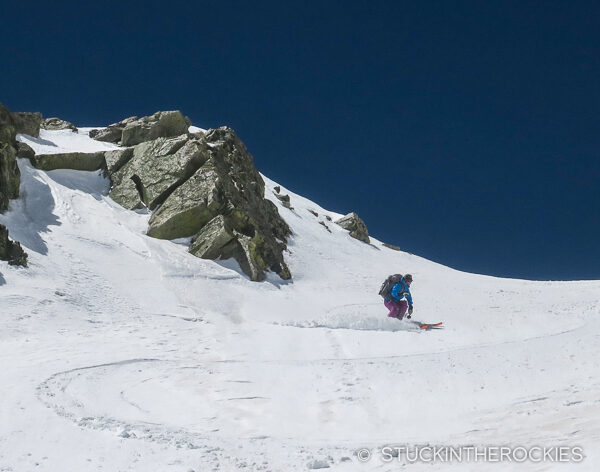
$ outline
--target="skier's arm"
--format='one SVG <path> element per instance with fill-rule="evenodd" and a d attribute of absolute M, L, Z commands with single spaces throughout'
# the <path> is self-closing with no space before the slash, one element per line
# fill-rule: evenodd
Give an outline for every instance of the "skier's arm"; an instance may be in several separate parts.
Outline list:
<path fill-rule="evenodd" d="M 410 291 L 411 290 L 408 290 L 405 295 L 408 302 L 409 306 L 412 306 L 413 304 L 412 297 Z"/>
<path fill-rule="evenodd" d="M 394 299 L 399 301 L 402 297 L 398 292 L 402 292 L 402 288 L 400 284 L 395 284 L 393 288 L 392 289 L 391 294 Z"/>

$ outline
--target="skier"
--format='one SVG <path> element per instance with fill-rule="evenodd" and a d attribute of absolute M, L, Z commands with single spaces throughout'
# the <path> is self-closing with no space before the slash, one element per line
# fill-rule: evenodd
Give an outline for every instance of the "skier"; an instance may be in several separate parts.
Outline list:
<path fill-rule="evenodd" d="M 389 296 L 384 299 L 384 304 L 389 310 L 388 317 L 396 318 L 402 320 L 408 309 L 408 314 L 407 318 L 410 319 L 413 312 L 413 303 L 410 291 L 410 286 L 413 280 L 411 274 L 406 274 L 400 278 L 390 291 Z"/>

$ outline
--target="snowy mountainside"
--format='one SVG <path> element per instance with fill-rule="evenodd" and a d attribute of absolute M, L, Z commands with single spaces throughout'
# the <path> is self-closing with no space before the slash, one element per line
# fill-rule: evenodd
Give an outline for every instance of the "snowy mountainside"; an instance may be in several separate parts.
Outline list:
<path fill-rule="evenodd" d="M 0 263 L 0 354 L 4 368 L 0 372 L 4 400 L 0 405 L 0 471 L 110 470 L 204 471 L 209 470 L 303 470 L 326 466 L 334 470 L 398 470 L 376 459 L 361 465 L 352 451 L 395 443 L 565 445 L 582 445 L 587 457 L 577 470 L 596 470 L 600 460 L 593 448 L 600 438 L 598 325 L 600 282 L 537 282 L 494 278 L 460 272 L 407 253 L 388 249 L 372 237 L 370 245 L 353 239 L 334 222 L 340 216 L 281 186 L 281 193 L 290 194 L 292 210 L 284 207 L 273 191 L 278 184 L 265 177 L 266 194 L 293 231 L 285 257 L 293 275 L 291 283 L 272 275 L 263 283 L 249 281 L 235 261 L 210 261 L 191 256 L 182 241 L 156 240 L 145 235 L 150 214 L 123 209 L 108 197 L 109 182 L 101 173 L 64 170 L 42 171 L 20 158 L 21 196 L 0 219 L 29 252 L 29 269 L 16 269 Z M 388 273 L 413 273 L 414 319 L 429 322 L 444 321 L 444 330 L 422 331 L 409 322 L 389 319 L 376 291 Z M 118 146 L 89 139 L 86 127 L 77 132 L 41 130 L 40 137 L 18 136 L 38 153 L 108 150 Z M 543 465 L 530 464 L 531 470 L 546 470 Z"/>

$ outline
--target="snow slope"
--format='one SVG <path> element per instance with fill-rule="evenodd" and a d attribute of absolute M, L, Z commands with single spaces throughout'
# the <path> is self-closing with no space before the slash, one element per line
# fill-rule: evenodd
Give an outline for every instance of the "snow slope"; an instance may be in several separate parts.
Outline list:
<path fill-rule="evenodd" d="M 525 470 L 598 470 L 600 458 L 594 449 L 600 438 L 599 326 L 600 282 L 537 282 L 502 279 L 459 272 L 410 254 L 389 249 L 373 238 L 371 246 L 350 238 L 347 232 L 327 219 L 339 216 L 288 190 L 294 210 L 284 209 L 271 192 L 276 183 L 265 177 L 268 195 L 294 232 L 286 257 L 294 277 L 292 284 L 271 276 L 265 283 L 250 282 L 233 261 L 204 261 L 188 254 L 184 244 L 145 237 L 149 214 L 126 211 L 107 197 L 109 183 L 99 172 L 39 171 L 21 158 L 22 195 L 0 219 L 29 252 L 30 269 L 23 270 L 0 263 L 0 385 L 0 471 L 176 471 L 245 470 L 288 471 L 324 467 L 334 470 L 401 470 L 404 462 L 382 463 L 375 451 L 385 444 L 567 445 L 584 447 L 586 458 L 581 464 L 525 463 L 518 467 Z M 413 273 L 414 320 L 444 323 L 444 330 L 422 331 L 409 322 L 388 319 L 377 292 L 383 277 L 393 272 Z M 101 150 L 116 146 L 89 139 L 85 128 L 79 131 L 42 131 L 39 139 L 19 136 L 39 153 Z M 462 464 L 467 470 L 514 470 L 515 464 Z M 375 452 L 369 463 L 360 463 L 353 451 L 365 447 Z M 408 465 L 414 470 L 446 469 L 446 463 Z"/>

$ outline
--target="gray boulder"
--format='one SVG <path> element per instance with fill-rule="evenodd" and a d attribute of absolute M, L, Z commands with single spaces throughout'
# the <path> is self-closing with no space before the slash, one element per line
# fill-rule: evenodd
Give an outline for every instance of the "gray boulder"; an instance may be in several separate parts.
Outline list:
<path fill-rule="evenodd" d="M 12 113 L 13 122 L 16 132 L 29 135 L 33 137 L 39 137 L 39 133 L 42 120 L 42 114 L 38 112 L 33 113 L 23 112 Z"/>
<path fill-rule="evenodd" d="M 89 136 L 94 139 L 99 141 L 106 142 L 118 143 L 121 141 L 122 133 L 123 129 L 130 123 L 138 120 L 138 116 L 134 116 L 125 119 L 117 123 L 109 125 L 108 127 L 100 129 L 94 129 L 89 132 Z"/>
<path fill-rule="evenodd" d="M 282 194 L 276 193 L 275 195 L 277 199 L 281 202 L 284 207 L 291 210 L 293 209 L 291 206 L 290 196 L 286 194 Z"/>
<path fill-rule="evenodd" d="M 9 233 L 7 228 L 0 224 L 0 260 L 8 261 L 9 265 L 15 265 L 27 267 L 27 260 L 28 256 L 23 249 L 19 242 L 12 241 L 9 237 Z"/>
<path fill-rule="evenodd" d="M 61 119 L 56 117 L 47 118 L 42 120 L 41 125 L 41 129 L 50 130 L 60 130 L 69 129 L 75 132 L 77 131 L 77 128 L 70 122 Z"/>
<path fill-rule="evenodd" d="M 35 151 L 27 144 L 22 142 L 17 142 L 17 157 L 22 158 L 32 159 L 35 155 Z"/>
<path fill-rule="evenodd" d="M 191 139 L 186 135 L 173 138 L 161 138 L 135 146 L 133 150 L 133 157 L 120 169 L 111 175 L 112 185 L 110 196 L 118 203 L 126 208 L 131 209 L 146 207 L 153 209 L 162 202 L 176 188 L 185 182 L 205 161 L 207 157 L 205 150 L 199 139 Z"/>
<path fill-rule="evenodd" d="M 175 137 L 187 133 L 191 124 L 190 120 L 178 111 L 160 111 L 153 115 L 128 123 L 122 131 L 121 144 L 124 146 L 130 146 L 155 139 L 161 137 Z"/>
<path fill-rule="evenodd" d="M 131 146 L 156 139 L 161 137 L 168 138 L 179 136 L 188 132 L 188 129 L 191 124 L 190 120 L 179 111 L 159 111 L 150 116 L 139 118 L 135 117 L 131 117 L 102 129 L 90 131 L 89 136 L 97 140 L 108 142 L 119 143 L 124 146 Z"/>
<path fill-rule="evenodd" d="M 256 252 L 257 247 L 255 239 L 240 233 L 231 227 L 228 219 L 222 215 L 218 215 L 205 225 L 201 230 L 194 238 L 190 247 L 189 252 L 198 257 L 209 259 L 226 259 L 233 258 L 237 260 L 242 270 L 254 281 L 259 281 L 264 279 L 264 263 Z M 288 278 L 290 273 L 283 274 Z"/>
<path fill-rule="evenodd" d="M 84 153 L 76 152 L 70 153 L 49 154 L 39 155 L 35 155 L 31 160 L 34 167 L 47 171 L 58 169 L 69 169 L 85 171 L 95 171 L 105 167 L 104 152 Z"/>
<path fill-rule="evenodd" d="M 204 226 L 193 239 L 190 247 L 189 252 L 201 258 L 210 259 L 215 259 L 222 257 L 225 259 L 234 257 L 235 247 L 235 235 L 232 228 L 228 227 L 227 223 L 223 215 L 217 215 Z"/>
<path fill-rule="evenodd" d="M 356 213 L 353 212 L 346 215 L 335 222 L 337 224 L 350 232 L 350 236 L 356 239 L 366 243 L 370 243 L 370 240 L 367 227 L 363 221 Z"/>
<path fill-rule="evenodd" d="M 236 232 L 236 238 L 237 244 L 233 256 L 240 265 L 240 268 L 254 281 L 263 281 L 266 277 L 264 271 L 269 268 L 268 263 L 263 258 L 264 241 L 260 235 L 252 237 Z M 288 268 L 284 264 L 284 270 L 279 271 L 273 270 L 278 273 L 282 279 L 287 279 L 292 278 Z"/>
<path fill-rule="evenodd" d="M 109 175 L 115 173 L 125 165 L 133 156 L 133 148 L 129 148 L 112 150 L 113 151 L 107 151 L 104 153 L 106 164 L 107 171 Z"/>
<path fill-rule="evenodd" d="M 213 166 L 208 165 L 202 167 L 191 177 L 172 193 L 150 219 L 149 224 L 148 235 L 162 239 L 173 239 L 193 236 L 197 233 L 211 220 L 221 212 L 225 204 L 219 189 L 220 177 Z"/>

